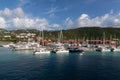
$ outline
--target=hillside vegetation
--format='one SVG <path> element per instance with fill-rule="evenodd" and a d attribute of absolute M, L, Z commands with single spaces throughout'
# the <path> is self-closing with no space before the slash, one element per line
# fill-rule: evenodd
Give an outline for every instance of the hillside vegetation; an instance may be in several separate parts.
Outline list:
<path fill-rule="evenodd" d="M 116 38 L 120 39 L 120 28 L 115 28 L 109 27 L 105 28 L 97 27 L 82 27 L 84 28 L 79 28 L 66 30 L 62 30 L 63 34 L 63 38 L 64 40 L 75 39 L 86 39 L 84 40 L 89 39 L 89 40 L 92 39 L 103 39 L 104 36 L 106 39 L 111 39 Z M 5 35 L 12 35 L 12 36 L 16 34 L 25 33 L 34 33 L 38 36 L 40 35 L 40 31 L 34 29 L 20 30 L 10 30 L 0 29 L 0 37 L 1 37 Z M 60 30 L 56 30 L 58 31 L 44 31 L 44 38 L 46 39 L 57 40 L 58 38 L 59 32 L 60 34 Z"/>

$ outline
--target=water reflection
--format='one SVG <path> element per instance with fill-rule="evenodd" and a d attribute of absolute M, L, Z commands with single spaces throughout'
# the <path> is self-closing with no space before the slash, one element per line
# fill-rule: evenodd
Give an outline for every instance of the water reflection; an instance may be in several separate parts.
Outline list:
<path fill-rule="evenodd" d="M 107 75 L 106 76 L 107 78 L 113 76 L 119 77 L 119 73 L 120 67 L 119 63 L 120 59 L 120 53 L 108 53 L 92 52 L 78 53 L 74 54 L 69 53 L 63 54 L 43 54 L 33 55 L 32 51 L 13 51 L 6 49 L 0 49 L 3 52 L 1 53 L 0 54 L 0 58 L 1 63 L 0 68 L 0 74 L 4 75 L 8 77 L 7 79 L 10 80 L 23 80 L 23 76 L 25 80 L 55 80 L 59 78 L 59 80 L 82 80 L 80 79 L 89 80 L 95 80 L 99 78 L 102 80 L 101 76 Z M 0 80 L 4 80 L 6 79 L 1 78 Z M 4 59 L 4 61 L 2 60 L 1 59 Z M 114 79 L 116 79 L 115 77 Z M 118 78 L 117 80 L 119 80 Z M 94 78 L 96 79 L 93 79 Z"/>
<path fill-rule="evenodd" d="M 51 54 L 33 54 L 33 56 L 35 56 L 37 58 L 43 58 L 50 57 Z"/>
<path fill-rule="evenodd" d="M 16 51 L 12 50 L 11 49 L 12 53 L 17 54 L 34 54 L 32 52 L 34 51 L 30 50 L 20 50 Z"/>
<path fill-rule="evenodd" d="M 110 56 L 114 54 L 111 52 L 101 52 L 101 55 L 104 56 Z"/>

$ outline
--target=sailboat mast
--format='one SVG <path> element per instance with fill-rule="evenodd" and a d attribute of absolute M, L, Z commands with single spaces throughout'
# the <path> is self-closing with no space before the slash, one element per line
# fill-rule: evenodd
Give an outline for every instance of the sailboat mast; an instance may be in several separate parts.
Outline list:
<path fill-rule="evenodd" d="M 40 35 L 41 39 L 40 41 L 43 46 L 44 46 L 44 32 L 43 31 L 45 30 L 41 29 L 40 31 Z"/>
<path fill-rule="evenodd" d="M 42 30 L 42 44 L 44 47 L 44 30 Z"/>
<path fill-rule="evenodd" d="M 60 32 L 60 37 L 62 43 L 63 41 L 63 34 L 62 29 Z"/>
<path fill-rule="evenodd" d="M 105 31 L 103 34 L 103 45 L 105 45 Z"/>
<path fill-rule="evenodd" d="M 63 33 L 61 28 L 60 33 L 58 33 L 58 42 L 63 42 Z"/>

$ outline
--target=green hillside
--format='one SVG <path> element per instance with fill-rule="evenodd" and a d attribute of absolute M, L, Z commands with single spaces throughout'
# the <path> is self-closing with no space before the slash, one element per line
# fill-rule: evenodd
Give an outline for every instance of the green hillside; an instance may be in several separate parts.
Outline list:
<path fill-rule="evenodd" d="M 120 28 L 115 28 L 109 27 L 105 28 L 97 27 L 83 27 L 81 28 L 72 29 L 66 30 L 62 30 L 63 34 L 63 35 L 64 40 L 75 39 L 101 39 L 102 41 L 104 35 L 106 39 L 111 39 L 116 38 L 120 39 Z M 13 36 L 14 34 L 27 33 L 33 33 L 37 34 L 38 37 L 40 35 L 40 31 L 34 29 L 20 30 L 10 30 L 0 29 L 0 35 L 1 37 L 7 34 L 8 36 L 8 34 Z M 58 35 L 60 32 L 60 30 L 56 30 L 58 31 L 44 31 L 44 37 L 47 39 L 56 40 L 58 39 Z"/>
<path fill-rule="evenodd" d="M 63 30 L 64 39 L 84 39 L 82 38 L 87 39 L 103 39 L 103 37 L 104 35 L 106 39 L 117 38 L 119 38 L 120 40 L 120 28 L 107 28 L 93 27 L 83 27 L 85 28 L 80 28 L 67 30 Z M 52 35 L 56 34 L 54 33 L 56 32 L 52 32 Z M 57 30 L 56 33 L 58 32 Z"/>

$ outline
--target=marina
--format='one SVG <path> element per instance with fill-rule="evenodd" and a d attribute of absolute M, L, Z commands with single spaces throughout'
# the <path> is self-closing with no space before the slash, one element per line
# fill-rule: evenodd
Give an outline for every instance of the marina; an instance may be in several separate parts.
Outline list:
<path fill-rule="evenodd" d="M 83 44 L 77 43 L 79 44 L 74 43 L 70 44 L 72 43 L 61 43 L 59 42 L 55 43 L 51 43 L 48 45 L 44 46 L 38 42 L 25 42 L 11 43 L 12 42 L 5 44 L 1 45 L 1 47 L 13 50 L 15 51 L 28 50 L 32 51 L 34 53 L 38 53 L 36 54 L 40 53 L 44 53 L 42 54 L 47 53 L 63 53 L 78 52 L 78 53 L 85 52 L 94 52 L 92 51 L 97 52 L 95 51 L 100 52 L 120 52 L 120 49 L 119 44 L 117 48 L 116 45 L 102 44 L 90 44 L 86 43 L 85 45 L 85 43 Z"/>
<path fill-rule="evenodd" d="M 59 32 L 58 30 L 58 38 L 54 41 L 45 38 L 45 37 L 42 31 L 42 36 L 38 35 L 39 36 L 40 36 L 35 42 L 36 37 L 32 38 L 32 40 L 29 40 L 29 37 L 24 40 L 24 38 L 19 39 L 18 41 L 12 42 L 0 42 L 0 64 L 1 62 L 0 69 L 0 80 L 57 80 L 85 80 L 112 80 L 115 78 L 118 80 L 120 79 L 119 74 L 120 67 L 119 63 L 120 59 L 120 43 L 119 39 L 105 39 L 105 35 L 104 38 L 100 40 L 90 39 L 91 40 L 85 39 L 80 39 L 76 40 L 76 39 L 65 40 L 61 29 Z"/>
<path fill-rule="evenodd" d="M 0 0 L 0 80 L 120 80 L 120 0 Z"/>
<path fill-rule="evenodd" d="M 17 43 L 12 43 L 12 44 L 7 42 L 7 45 L 6 42 L 2 42 L 4 43 L 0 42 L 3 44 L 0 44 L 1 45 L 0 49 L 1 48 L 8 50 L 17 52 L 24 51 L 28 51 L 32 53 L 38 52 L 39 53 L 41 51 L 43 51 L 42 54 L 46 54 L 44 52 L 45 50 L 45 52 L 50 54 L 51 53 L 59 53 L 57 54 L 61 53 L 65 54 L 63 53 L 72 53 L 70 52 L 75 53 L 90 52 L 100 52 L 100 53 L 104 52 L 108 52 L 112 53 L 116 52 L 120 52 L 120 48 L 118 46 L 117 48 L 115 47 L 111 48 L 113 47 L 104 47 L 106 46 L 101 47 L 98 45 L 94 45 L 95 46 L 99 46 L 99 47 L 93 47 L 93 45 L 90 46 L 88 47 L 82 46 L 82 43 L 81 46 L 69 46 L 69 43 L 67 47 L 65 43 L 65 45 L 63 44 L 58 46 L 58 43 L 57 46 L 55 44 L 54 47 L 50 47 L 54 45 L 53 44 L 48 46 L 43 46 L 39 44 L 34 42 L 35 44 L 35 46 L 31 47 L 32 46 L 28 46 L 27 42 L 22 42 L 25 44 L 20 44 L 20 45 Z M 19 46 L 18 48 L 17 50 L 17 46 Z M 32 44 L 31 42 L 30 44 Z M 16 47 L 16 51 L 15 49 Z"/>

